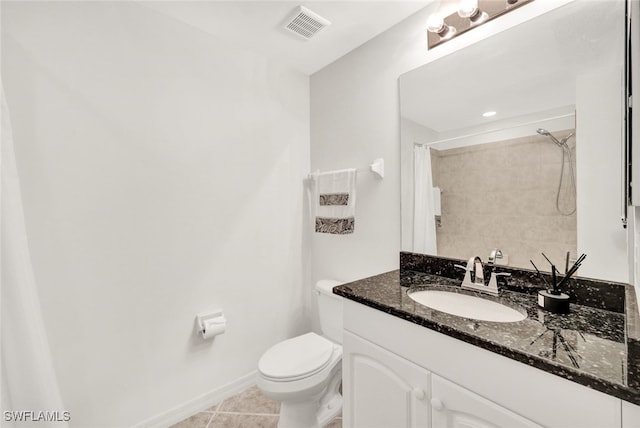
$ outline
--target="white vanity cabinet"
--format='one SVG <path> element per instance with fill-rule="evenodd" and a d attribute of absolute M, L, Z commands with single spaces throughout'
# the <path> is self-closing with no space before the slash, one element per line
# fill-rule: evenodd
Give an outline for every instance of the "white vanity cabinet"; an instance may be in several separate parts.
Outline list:
<path fill-rule="evenodd" d="M 429 426 L 430 411 L 429 390 L 429 373 L 424 369 L 396 355 L 345 331 L 343 339 L 343 349 L 349 349 L 349 353 L 343 353 L 343 413 L 345 426 L 375 428 L 386 428 L 397 427 L 416 428 Z"/>
<path fill-rule="evenodd" d="M 563 428 L 640 428 L 635 426 L 638 407 L 629 403 L 628 417 L 622 425 L 623 406 L 621 400 L 527 365 L 347 299 L 344 304 L 343 373 L 343 390 L 344 394 L 343 423 L 345 428 L 401 428 L 414 426 L 437 428 L 451 427 L 478 428 L 554 427 Z"/>
<path fill-rule="evenodd" d="M 351 333 L 345 332 L 343 338 L 344 349 L 343 358 L 343 423 L 345 427 L 390 428 L 444 427 L 449 428 L 489 428 L 497 427 L 520 428 L 540 428 L 540 426 L 421 367 Z"/>

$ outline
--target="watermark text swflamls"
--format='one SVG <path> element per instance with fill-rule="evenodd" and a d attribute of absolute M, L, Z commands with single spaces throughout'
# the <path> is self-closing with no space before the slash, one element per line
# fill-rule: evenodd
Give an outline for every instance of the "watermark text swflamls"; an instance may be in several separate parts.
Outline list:
<path fill-rule="evenodd" d="M 9 422 L 67 422 L 71 420 L 71 416 L 69 411 L 40 411 L 23 410 L 19 411 L 3 411 L 4 421 Z"/>

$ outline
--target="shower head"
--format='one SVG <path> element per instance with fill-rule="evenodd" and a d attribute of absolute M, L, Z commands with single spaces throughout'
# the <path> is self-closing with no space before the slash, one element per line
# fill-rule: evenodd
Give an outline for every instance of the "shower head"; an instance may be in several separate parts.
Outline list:
<path fill-rule="evenodd" d="M 557 145 L 561 147 L 562 147 L 564 142 L 561 142 L 554 137 L 550 132 L 542 128 L 539 128 L 535 131 L 539 134 L 542 135 L 547 136 L 552 139 L 553 142 Z"/>

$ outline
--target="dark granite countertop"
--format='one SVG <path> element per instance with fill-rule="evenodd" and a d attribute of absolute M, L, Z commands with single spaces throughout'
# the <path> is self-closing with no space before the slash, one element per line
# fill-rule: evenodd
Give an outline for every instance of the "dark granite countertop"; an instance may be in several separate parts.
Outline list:
<path fill-rule="evenodd" d="M 640 356 L 640 333 L 635 295 L 632 287 L 612 282 L 622 294 L 622 308 L 618 298 L 613 298 L 613 307 L 606 305 L 571 304 L 571 313 L 566 315 L 553 314 L 538 308 L 535 294 L 502 289 L 498 298 L 460 288 L 461 279 L 454 279 L 444 276 L 406 269 L 401 269 L 345 284 L 334 288 L 334 293 L 349 299 L 455 338 L 630 402 L 640 405 L 640 373 L 638 361 Z M 447 289 L 454 292 L 476 295 L 526 310 L 527 318 L 519 322 L 505 323 L 481 321 L 464 318 L 438 311 L 422 305 L 410 299 L 406 291 L 430 288 Z M 630 316 L 625 315 L 625 303 Z"/>

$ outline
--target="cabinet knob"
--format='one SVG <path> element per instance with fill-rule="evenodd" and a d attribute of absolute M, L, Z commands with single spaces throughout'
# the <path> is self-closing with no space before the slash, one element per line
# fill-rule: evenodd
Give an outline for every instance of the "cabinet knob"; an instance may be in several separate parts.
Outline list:
<path fill-rule="evenodd" d="M 415 387 L 412 392 L 413 396 L 417 399 L 419 400 L 423 400 L 425 398 L 425 394 L 426 395 L 424 390 L 418 387 Z"/>
<path fill-rule="evenodd" d="M 443 410 L 444 406 L 441 400 L 435 397 L 431 399 L 431 405 L 433 409 L 438 411 Z"/>

